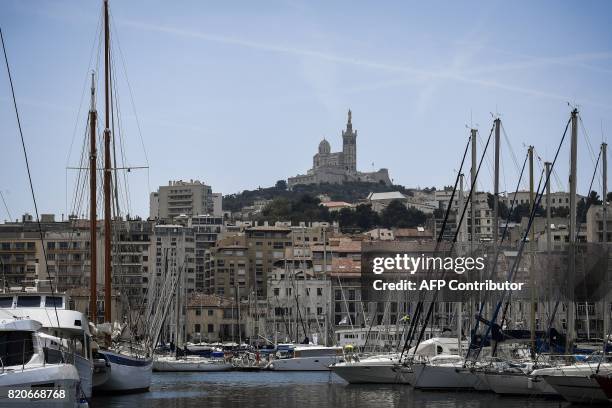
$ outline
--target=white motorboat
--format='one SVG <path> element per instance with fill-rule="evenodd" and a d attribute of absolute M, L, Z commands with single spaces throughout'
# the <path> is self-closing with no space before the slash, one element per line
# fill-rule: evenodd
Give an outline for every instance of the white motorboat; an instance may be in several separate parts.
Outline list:
<path fill-rule="evenodd" d="M 230 371 L 233 367 L 231 363 L 221 359 L 213 359 L 196 356 L 186 356 L 178 358 L 171 356 L 160 356 L 153 360 L 152 367 L 153 371 L 160 372 L 209 372 Z"/>
<path fill-rule="evenodd" d="M 87 317 L 83 313 L 68 309 L 68 295 L 38 291 L 36 287 L 28 288 L 23 292 L 0 294 L 0 318 L 28 318 L 42 323 L 41 332 L 60 339 L 61 343 L 57 349 L 51 347 L 47 350 L 49 361 L 56 362 L 67 361 L 77 368 L 80 379 L 80 386 L 86 398 L 90 398 L 92 394 L 93 361 L 90 330 Z M 60 349 L 67 349 L 67 353 Z"/>
<path fill-rule="evenodd" d="M 565 399 L 573 403 L 586 404 L 599 404 L 608 403 L 608 397 L 595 378 L 594 374 L 599 374 L 603 375 L 612 372 L 612 363 L 607 363 L 585 362 L 565 366 L 546 368 L 535 370 L 531 373 L 531 377 L 535 380 L 543 380 L 547 383 Z"/>
<path fill-rule="evenodd" d="M 83 395 L 80 388 L 80 378 L 76 367 L 71 364 L 63 363 L 50 363 L 45 360 L 45 347 L 52 342 L 59 343 L 60 339 L 42 335 L 38 332 L 42 326 L 39 322 L 29 319 L 5 319 L 0 321 L 0 359 L 2 366 L 0 373 L 0 406 L 6 407 L 11 406 L 22 407 L 25 403 L 29 407 L 45 407 L 72 408 L 88 405 L 80 402 Z"/>
<path fill-rule="evenodd" d="M 366 383 L 409 384 L 405 369 L 399 363 L 399 355 L 394 354 L 388 355 L 378 355 L 364 358 L 360 358 L 356 356 L 346 356 L 346 361 L 330 365 L 331 370 L 349 383 L 354 384 Z"/>
<path fill-rule="evenodd" d="M 295 347 L 292 351 L 290 350 L 286 357 L 273 359 L 266 367 L 267 369 L 277 371 L 329 371 L 332 364 L 344 361 L 341 347 L 334 347 L 301 345 Z"/>

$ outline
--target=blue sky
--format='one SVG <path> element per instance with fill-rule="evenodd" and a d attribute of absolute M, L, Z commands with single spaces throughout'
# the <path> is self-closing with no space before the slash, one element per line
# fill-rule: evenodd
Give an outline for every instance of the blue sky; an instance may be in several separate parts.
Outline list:
<path fill-rule="evenodd" d="M 223 2 L 111 1 L 115 64 L 127 163 L 136 166 L 149 164 L 150 170 L 129 173 L 129 201 L 124 204 L 132 214 L 148 215 L 148 191 L 173 179 L 201 179 L 225 194 L 274 184 L 276 180 L 307 171 L 320 140 L 326 136 L 335 151 L 341 148 L 340 132 L 345 123 L 347 108 L 353 109 L 353 123 L 358 132 L 358 168 L 388 167 L 394 182 L 413 187 L 452 184 L 468 134 L 466 124 L 479 127 L 483 140 L 489 133 L 492 112 L 500 114 L 510 143 L 502 145 L 502 190 L 513 190 L 519 173 L 512 156 L 522 162 L 527 144 L 533 144 L 542 160 L 551 159 L 570 112 L 567 102 L 579 104 L 586 133 L 579 136 L 579 193 L 585 193 L 593 171 L 594 151 L 612 130 L 612 3 L 604 1 L 575 2 L 565 1 L 394 2 L 281 0 L 261 2 Z M 61 214 L 71 207 L 75 172 L 65 168 L 78 165 L 87 110 L 88 72 L 96 67 L 101 1 L 6 1 L 0 2 L 0 22 L 7 44 L 40 211 Z M 0 75 L 0 131 L 2 135 L 0 185 L 13 219 L 33 210 L 4 66 Z M 552 189 L 567 189 L 568 145 L 561 152 Z M 492 186 L 490 158 L 481 172 L 480 189 Z M 4 206 L 0 206 L 0 219 L 8 218 Z M 127 78 L 133 94 L 133 110 Z"/>

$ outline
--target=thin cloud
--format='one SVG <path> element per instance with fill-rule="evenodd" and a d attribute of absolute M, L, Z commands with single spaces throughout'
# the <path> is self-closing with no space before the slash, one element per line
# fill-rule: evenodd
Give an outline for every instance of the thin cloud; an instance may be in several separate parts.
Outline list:
<path fill-rule="evenodd" d="M 437 79 L 446 79 L 484 87 L 497 89 L 565 102 L 573 98 L 569 96 L 550 92 L 503 83 L 492 80 L 476 79 L 451 70 L 427 70 L 404 65 L 386 63 L 337 55 L 304 48 L 286 46 L 243 39 L 224 35 L 205 33 L 199 31 L 146 23 L 133 20 L 120 20 L 116 23 L 125 27 L 146 31 L 163 33 L 183 37 L 197 39 L 224 44 L 238 46 L 264 51 L 304 57 L 311 57 L 333 62 L 374 69 L 413 75 L 418 77 L 422 80 Z M 582 100 L 583 103 L 612 110 L 612 105 L 595 101 Z M 499 65 L 495 67 L 490 67 L 489 72 L 512 68 L 512 66 Z M 546 62 L 542 61 L 531 61 L 531 64 Z M 555 62 L 554 59 L 549 59 L 548 63 Z M 557 59 L 556 62 L 561 63 L 562 59 Z"/>

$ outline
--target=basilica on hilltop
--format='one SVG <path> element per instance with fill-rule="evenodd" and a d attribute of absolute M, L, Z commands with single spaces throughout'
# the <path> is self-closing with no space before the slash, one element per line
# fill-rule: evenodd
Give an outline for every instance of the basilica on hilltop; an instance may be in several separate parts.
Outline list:
<path fill-rule="evenodd" d="M 378 183 L 383 183 L 387 185 L 391 185 L 391 181 L 387 169 L 383 168 L 373 172 L 363 172 L 357 171 L 357 131 L 353 129 L 352 122 L 352 113 L 349 109 L 346 129 L 342 131 L 342 151 L 338 152 L 331 152 L 331 144 L 324 138 L 319 144 L 318 151 L 313 157 L 313 167 L 304 174 L 288 178 L 288 187 L 291 188 L 296 185 L 328 183 L 341 184 L 347 182 L 357 182 L 355 181 Z"/>

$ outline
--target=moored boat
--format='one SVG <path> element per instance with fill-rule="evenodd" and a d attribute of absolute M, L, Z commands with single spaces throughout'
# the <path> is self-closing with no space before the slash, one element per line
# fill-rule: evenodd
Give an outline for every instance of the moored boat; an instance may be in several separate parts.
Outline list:
<path fill-rule="evenodd" d="M 6 319 L 0 321 L 0 361 L 2 361 L 2 370 L 0 374 L 0 406 L 20 406 L 39 407 L 72 408 L 88 405 L 80 402 L 83 394 L 80 388 L 80 379 L 78 371 L 74 365 L 65 363 L 49 363 L 46 359 L 45 347 L 47 343 L 56 342 L 61 342 L 61 339 L 43 335 L 38 331 L 43 327 L 39 322 L 28 319 Z"/>

